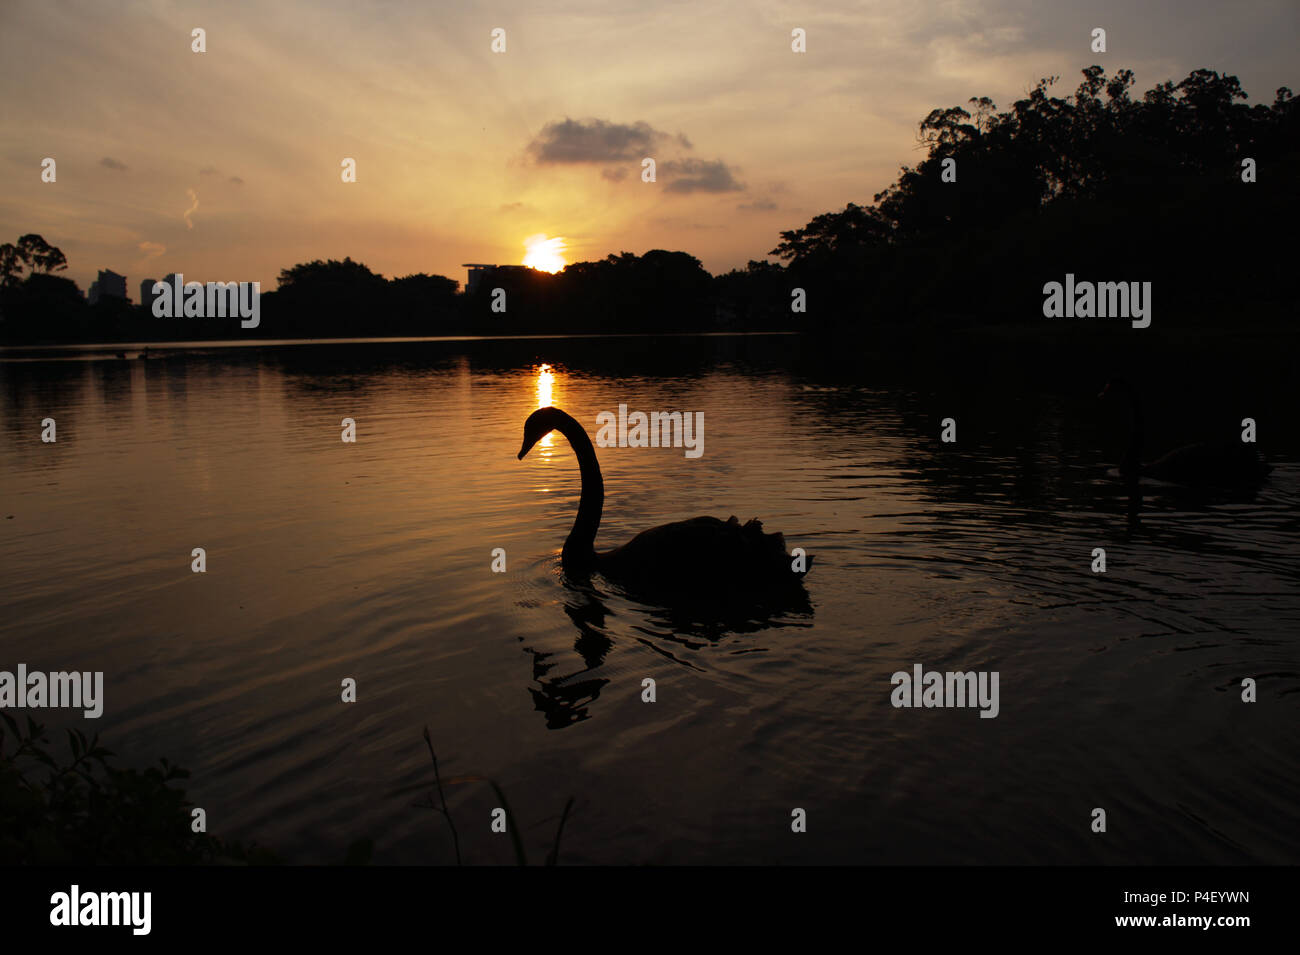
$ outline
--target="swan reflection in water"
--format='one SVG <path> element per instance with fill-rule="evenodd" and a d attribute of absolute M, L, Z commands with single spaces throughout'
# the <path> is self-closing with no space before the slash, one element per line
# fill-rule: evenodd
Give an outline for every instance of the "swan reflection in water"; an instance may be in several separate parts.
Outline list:
<path fill-rule="evenodd" d="M 548 729 L 561 729 L 589 718 L 589 706 L 594 702 L 609 679 L 597 675 L 615 642 L 605 633 L 606 619 L 612 614 L 595 591 L 569 586 L 566 582 L 563 595 L 564 609 L 579 632 L 572 646 L 581 659 L 581 665 L 574 669 L 571 662 L 562 672 L 555 672 L 563 662 L 572 660 L 569 654 L 551 647 L 538 647 L 526 644 L 521 648 L 532 657 L 532 682 L 528 687 L 535 709 L 545 715 Z M 527 605 L 550 608 L 550 601 Z M 525 638 L 517 637 L 522 644 Z"/>
<path fill-rule="evenodd" d="M 613 588 L 602 590 L 598 576 L 572 577 L 562 571 L 559 575 L 564 610 L 577 632 L 572 647 L 581 660 L 581 666 L 559 668 L 564 660 L 571 660 L 569 654 L 525 644 L 522 649 L 532 657 L 532 682 L 528 688 L 536 710 L 545 714 L 548 729 L 560 729 L 590 718 L 590 708 L 610 679 L 598 675 L 616 641 L 609 636 L 611 618 L 623 623 L 621 633 L 676 664 L 696 671 L 704 668 L 691 660 L 691 653 L 717 645 L 730 634 L 752 635 L 771 628 L 811 628 L 813 609 L 805 594 L 802 603 L 788 603 L 778 611 L 758 604 L 717 606 L 712 614 L 704 615 L 699 607 L 663 607 L 637 602 L 629 607 L 626 603 L 634 598 Z M 743 652 L 763 652 L 766 646 L 747 644 Z M 610 609 L 610 601 L 620 602 L 619 610 Z"/>

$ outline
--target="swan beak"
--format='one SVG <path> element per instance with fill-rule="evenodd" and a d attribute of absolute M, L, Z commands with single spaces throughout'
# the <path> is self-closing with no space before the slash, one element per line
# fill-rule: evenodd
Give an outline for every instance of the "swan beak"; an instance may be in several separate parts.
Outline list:
<path fill-rule="evenodd" d="M 525 440 L 517 456 L 517 460 L 521 460 L 527 455 L 533 444 Z"/>

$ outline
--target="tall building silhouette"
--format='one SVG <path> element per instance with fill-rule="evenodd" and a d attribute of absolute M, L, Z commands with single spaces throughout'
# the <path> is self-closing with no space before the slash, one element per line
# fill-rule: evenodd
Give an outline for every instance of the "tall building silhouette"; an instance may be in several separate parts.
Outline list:
<path fill-rule="evenodd" d="M 147 278 L 140 283 L 140 297 L 139 302 L 146 310 L 151 312 L 154 298 L 153 287 L 157 280 L 152 278 Z"/>
<path fill-rule="evenodd" d="M 95 304 L 102 298 L 117 298 L 128 301 L 126 282 L 126 277 L 110 270 L 100 270 L 96 281 L 92 282 L 88 294 L 88 300 L 90 304 Z"/>

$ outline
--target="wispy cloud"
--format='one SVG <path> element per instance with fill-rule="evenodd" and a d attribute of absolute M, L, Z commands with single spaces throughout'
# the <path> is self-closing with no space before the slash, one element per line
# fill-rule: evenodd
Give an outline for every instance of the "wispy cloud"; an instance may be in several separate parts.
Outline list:
<path fill-rule="evenodd" d="M 195 190 L 191 188 L 186 190 L 188 195 L 193 204 L 182 214 L 188 230 L 193 230 L 193 223 L 190 217 L 195 210 L 199 207 L 199 202 L 197 194 Z"/>
<path fill-rule="evenodd" d="M 109 157 L 105 157 L 100 160 L 100 165 L 111 170 L 118 171 L 126 171 L 128 167 L 119 160 Z"/>
<path fill-rule="evenodd" d="M 149 241 L 143 241 L 138 244 L 138 248 L 143 254 L 140 260 L 140 264 L 144 264 L 163 255 L 166 251 L 166 246 L 160 243 Z"/>

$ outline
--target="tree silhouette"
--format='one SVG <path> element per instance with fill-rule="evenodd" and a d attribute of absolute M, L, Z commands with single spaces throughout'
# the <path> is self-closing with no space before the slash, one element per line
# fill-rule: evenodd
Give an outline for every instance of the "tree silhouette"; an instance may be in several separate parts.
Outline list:
<path fill-rule="evenodd" d="M 22 272 L 24 268 L 29 269 L 29 276 L 41 273 L 46 274 L 66 268 L 66 259 L 62 251 L 46 242 L 42 236 L 33 233 L 21 236 L 16 244 L 6 243 L 0 246 L 0 287 L 11 288 L 23 279 Z"/>
<path fill-rule="evenodd" d="M 1166 81 L 1133 100 L 1133 73 L 1124 69 L 1109 77 L 1100 66 L 1091 66 L 1072 96 L 1053 96 L 1055 77 L 1042 79 L 1028 95 L 1001 113 L 987 96 L 970 100 L 968 106 L 934 110 L 919 123 L 918 142 L 927 156 L 875 197 L 872 205 L 849 204 L 841 211 L 818 215 L 801 228 L 785 231 L 771 253 L 789 264 L 793 284 L 806 285 L 826 307 L 811 323 L 853 326 L 868 314 L 882 322 L 956 310 L 1029 314 L 1039 275 L 1090 268 L 1132 271 L 1160 280 L 1166 306 L 1198 308 L 1242 290 L 1280 302 L 1286 286 L 1272 250 L 1277 221 L 1289 221 L 1297 209 L 1300 112 L 1289 89 L 1280 89 L 1272 105 L 1247 105 L 1237 77 L 1199 69 L 1177 84 Z M 1244 158 L 1252 158 L 1268 173 L 1243 191 L 1240 175 Z M 1224 273 L 1223 242 L 1229 236 L 1240 261 L 1230 283 Z M 955 160 L 956 181 L 943 181 L 944 160 Z M 1208 299 L 1203 285 L 1220 276 Z"/>

